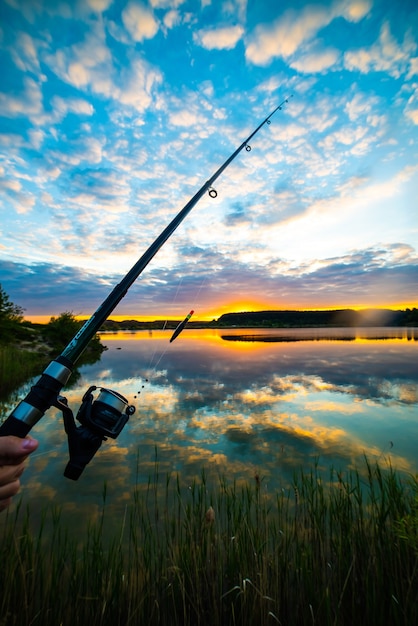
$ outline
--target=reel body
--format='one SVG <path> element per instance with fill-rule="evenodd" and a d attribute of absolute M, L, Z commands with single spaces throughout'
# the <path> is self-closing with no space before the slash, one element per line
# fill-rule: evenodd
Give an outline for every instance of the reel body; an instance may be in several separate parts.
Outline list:
<path fill-rule="evenodd" d="M 98 396 L 95 400 L 92 393 L 97 387 L 91 386 L 83 397 L 83 401 L 77 414 L 76 418 L 80 423 L 99 435 L 116 439 L 129 419 L 129 418 L 135 411 L 135 407 L 128 404 L 128 400 L 117 392 L 102 387 Z"/>
<path fill-rule="evenodd" d="M 127 399 L 117 392 L 101 387 L 99 394 L 95 399 L 92 392 L 96 390 L 97 386 L 91 386 L 83 396 L 82 402 L 76 417 L 81 426 L 76 426 L 72 410 L 68 406 L 66 398 L 59 396 L 55 405 L 62 411 L 65 430 L 68 440 L 70 458 L 63 475 L 71 480 L 77 480 L 86 466 L 93 457 L 103 442 L 108 437 L 116 439 L 135 410 L 134 406 L 129 404 Z"/>

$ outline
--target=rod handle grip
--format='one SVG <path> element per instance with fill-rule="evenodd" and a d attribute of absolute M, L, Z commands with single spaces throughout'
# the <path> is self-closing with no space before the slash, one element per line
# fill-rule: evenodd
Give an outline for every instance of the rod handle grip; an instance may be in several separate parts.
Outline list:
<path fill-rule="evenodd" d="M 13 435 L 21 438 L 25 438 L 25 437 L 31 429 L 30 425 L 10 415 L 0 427 L 0 437 L 5 436 Z"/>

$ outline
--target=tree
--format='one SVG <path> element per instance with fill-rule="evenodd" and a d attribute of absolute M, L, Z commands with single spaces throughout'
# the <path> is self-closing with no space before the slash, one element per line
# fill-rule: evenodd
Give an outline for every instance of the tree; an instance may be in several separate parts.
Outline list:
<path fill-rule="evenodd" d="M 0 283 L 0 325 L 4 320 L 21 323 L 23 320 L 23 313 L 24 309 L 21 307 L 12 303 Z"/>
<path fill-rule="evenodd" d="M 43 330 L 43 334 L 47 341 L 57 347 L 64 348 L 78 331 L 81 325 L 75 318 L 74 313 L 67 311 L 62 313 L 57 317 L 51 317 L 50 320 Z"/>
<path fill-rule="evenodd" d="M 72 312 L 67 311 L 62 313 L 57 317 L 51 317 L 50 321 L 42 330 L 42 334 L 44 338 L 55 352 L 62 351 L 72 339 L 84 323 L 77 320 Z M 90 341 L 86 350 L 81 359 L 81 363 L 95 362 L 100 355 L 102 351 L 106 349 L 101 343 L 99 335 L 96 334 Z"/>
<path fill-rule="evenodd" d="M 10 341 L 16 337 L 21 335 L 24 309 L 21 307 L 12 303 L 8 295 L 0 284 L 0 340 L 4 342 Z"/>

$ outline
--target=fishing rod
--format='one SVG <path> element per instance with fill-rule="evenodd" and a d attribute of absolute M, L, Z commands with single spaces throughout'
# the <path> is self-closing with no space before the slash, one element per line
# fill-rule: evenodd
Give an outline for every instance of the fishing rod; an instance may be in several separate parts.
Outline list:
<path fill-rule="evenodd" d="M 243 149 L 251 151 L 250 141 L 265 124 L 270 124 L 271 117 L 286 104 L 292 96 L 288 97 L 275 108 L 204 184 L 167 226 L 111 292 L 95 312 L 84 324 L 56 359 L 52 360 L 27 395 L 16 407 L 0 427 L 0 436 L 13 435 L 24 438 L 51 407 L 57 407 L 63 414 L 64 426 L 68 441 L 70 459 L 64 472 L 67 478 L 77 480 L 86 466 L 107 437 L 115 438 L 119 435 L 129 418 L 135 411 L 135 407 L 128 404 L 128 400 L 119 393 L 102 387 L 97 398 L 92 394 L 98 388 L 92 385 L 82 398 L 82 403 L 76 417 L 81 426 L 76 426 L 73 414 L 65 398 L 59 393 L 69 380 L 75 364 L 91 340 L 111 313 L 126 294 L 128 290 L 159 250 L 206 192 L 212 198 L 216 198 L 217 193 L 213 186 L 215 181 Z"/>

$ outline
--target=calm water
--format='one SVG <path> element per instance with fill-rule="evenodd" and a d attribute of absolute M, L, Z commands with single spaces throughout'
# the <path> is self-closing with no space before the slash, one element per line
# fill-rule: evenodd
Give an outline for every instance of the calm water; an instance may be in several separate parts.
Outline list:
<path fill-rule="evenodd" d="M 40 447 L 23 476 L 23 500 L 40 509 L 48 502 L 61 504 L 66 512 L 75 511 L 78 521 L 94 516 L 101 506 L 104 481 L 107 485 L 107 503 L 119 515 L 130 500 L 135 483 L 146 483 L 154 469 L 157 448 L 159 474 L 178 473 L 186 484 L 200 478 L 202 467 L 210 477 L 222 474 L 238 480 L 254 480 L 255 472 L 260 475 L 264 489 L 272 491 L 288 485 L 298 468 L 309 469 L 316 461 L 325 472 L 331 465 L 341 470 L 363 464 L 364 456 L 407 472 L 418 472 L 418 329 L 369 329 L 237 330 L 185 330 L 175 342 L 169 343 L 171 331 L 104 334 L 102 340 L 108 349 L 97 364 L 83 367 L 77 383 L 64 393 L 75 413 L 86 390 L 92 384 L 113 389 L 124 395 L 138 408 L 118 439 L 106 441 L 77 483 L 61 476 L 67 461 L 67 445 L 60 412 L 53 409 L 38 424 L 32 432 L 40 441 Z"/>

